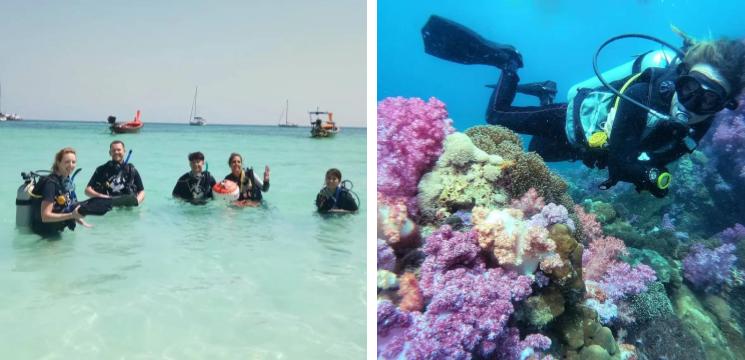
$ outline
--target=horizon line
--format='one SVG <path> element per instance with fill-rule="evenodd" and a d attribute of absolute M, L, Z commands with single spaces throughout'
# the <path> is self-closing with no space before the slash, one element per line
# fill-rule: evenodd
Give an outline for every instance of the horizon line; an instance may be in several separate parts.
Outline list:
<path fill-rule="evenodd" d="M 48 121 L 52 122 L 59 121 L 67 122 L 88 123 L 99 123 L 109 124 L 104 120 L 81 120 L 59 119 L 27 119 L 25 118 L 19 121 L 9 121 L 10 123 L 14 123 L 28 121 Z M 211 123 L 202 126 L 212 126 L 216 125 L 223 126 L 268 126 L 266 127 L 278 126 L 278 124 L 235 123 Z M 146 124 L 173 125 L 189 125 L 189 123 L 177 122 L 160 122 L 155 121 L 151 122 L 147 122 Z M 366 129 L 368 126 L 354 126 L 350 125 L 348 126 L 343 126 L 343 128 L 349 128 Z M 306 125 L 302 125 L 298 124 L 298 128 L 309 128 L 312 126 Z"/>

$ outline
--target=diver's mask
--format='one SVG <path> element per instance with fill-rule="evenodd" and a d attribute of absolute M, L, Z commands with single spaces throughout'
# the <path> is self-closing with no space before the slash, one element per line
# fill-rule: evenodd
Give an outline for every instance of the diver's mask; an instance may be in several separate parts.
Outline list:
<path fill-rule="evenodd" d="M 683 75 L 678 78 L 675 83 L 678 102 L 690 112 L 701 115 L 710 115 L 718 112 L 725 108 L 732 110 L 736 109 L 738 104 L 735 100 L 728 98 L 726 89 L 721 85 L 708 77 L 695 71 L 691 71 L 687 75 Z"/>

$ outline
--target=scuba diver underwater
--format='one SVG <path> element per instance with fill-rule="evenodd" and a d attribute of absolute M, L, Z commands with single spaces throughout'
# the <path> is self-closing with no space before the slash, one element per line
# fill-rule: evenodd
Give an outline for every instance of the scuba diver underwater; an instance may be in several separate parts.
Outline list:
<path fill-rule="evenodd" d="M 673 31 L 684 40 L 681 50 L 661 40 L 642 34 L 629 34 L 613 37 L 599 47 L 593 58 L 593 69 L 597 77 L 575 85 L 570 89 L 566 103 L 555 103 L 556 83 L 552 81 L 519 84 L 518 70 L 524 66 L 522 56 L 514 47 L 489 41 L 462 25 L 433 14 L 421 30 L 426 54 L 461 64 L 477 64 L 493 66 L 501 70 L 498 84 L 488 86 L 493 88 L 486 112 L 486 119 L 489 124 L 503 126 L 521 134 L 532 135 L 528 149 L 537 153 L 547 162 L 580 160 L 589 168 L 608 169 L 608 178 L 598 186 L 604 191 L 621 181 L 634 184 L 637 192 L 648 191 L 658 199 L 667 195 L 673 177 L 665 167 L 682 156 L 693 152 L 710 127 L 715 115 L 724 109 L 735 110 L 739 105 L 735 99 L 745 85 L 745 43 L 731 40 L 696 41 L 673 26 Z M 626 38 L 640 38 L 653 41 L 669 49 L 648 52 L 627 63 L 601 74 L 597 66 L 597 56 L 607 44 Z M 538 97 L 541 106 L 512 106 L 517 92 Z"/>

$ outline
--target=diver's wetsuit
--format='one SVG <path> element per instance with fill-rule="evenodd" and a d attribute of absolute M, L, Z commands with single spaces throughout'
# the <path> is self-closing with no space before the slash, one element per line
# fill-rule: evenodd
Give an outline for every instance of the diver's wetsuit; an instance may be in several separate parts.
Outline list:
<path fill-rule="evenodd" d="M 75 200 L 70 191 L 67 190 L 64 185 L 64 179 L 59 175 L 53 173 L 37 183 L 32 192 L 32 229 L 37 235 L 46 236 L 54 235 L 63 231 L 67 226 L 74 230 L 75 224 L 75 220 L 70 220 L 55 222 L 43 222 L 41 215 L 41 202 L 46 201 L 53 203 L 52 213 L 67 213 L 73 210 L 71 205 Z"/>
<path fill-rule="evenodd" d="M 224 179 L 232 181 L 239 185 L 239 200 L 244 200 L 261 201 L 263 197 L 262 192 L 268 191 L 270 186 L 269 182 L 262 182 L 254 173 L 253 168 L 245 169 L 242 178 L 240 178 L 231 174 L 226 175 Z"/>
<path fill-rule="evenodd" d="M 201 173 L 200 176 L 196 176 L 190 171 L 181 176 L 178 180 L 172 192 L 172 195 L 194 203 L 202 203 L 213 197 L 212 192 L 212 188 L 216 183 L 216 181 L 212 175 L 207 171 Z"/>
<path fill-rule="evenodd" d="M 528 107 L 515 107 L 510 104 L 514 98 L 519 78 L 514 71 L 504 70 L 490 100 L 486 118 L 490 124 L 501 125 L 519 133 L 533 135 L 529 147 L 529 151 L 536 151 L 547 161 L 581 160 L 590 167 L 609 168 L 609 179 L 604 184 L 612 186 L 619 181 L 634 183 L 638 189 L 651 190 L 647 172 L 651 168 L 662 168 L 692 150 L 683 140 L 688 136 L 697 144 L 711 125 L 713 116 L 699 123 L 690 126 L 673 120 L 649 124 L 646 110 L 621 98 L 615 117 L 607 150 L 591 152 L 583 135 L 579 139 L 577 144 L 571 144 L 567 136 L 567 103 Z M 623 93 L 663 114 L 668 114 L 675 89 L 673 83 L 677 75 L 674 71 L 655 68 L 646 70 L 644 75 Z M 664 196 L 665 192 L 652 192 L 656 196 Z M 643 152 L 649 160 L 639 160 Z"/>
<path fill-rule="evenodd" d="M 337 209 L 351 211 L 358 211 L 358 206 L 353 196 L 349 190 L 340 186 L 341 187 L 337 187 L 336 191 L 332 191 L 325 187 L 317 194 L 316 201 L 317 211 L 322 213 Z"/>
<path fill-rule="evenodd" d="M 96 192 L 110 196 L 135 195 L 144 190 L 143 184 L 139 174 L 133 164 L 129 163 L 123 166 L 111 160 L 97 168 L 89 181 L 88 186 L 92 187 Z"/>
<path fill-rule="evenodd" d="M 534 151 L 538 153 L 547 161 L 561 161 L 577 159 L 578 155 L 567 139 L 565 131 L 567 103 L 561 103 L 539 106 L 516 107 L 511 105 L 515 97 L 519 78 L 515 72 L 510 70 L 504 70 L 497 85 L 492 94 L 487 110 L 487 122 L 494 125 L 502 125 L 516 132 L 534 136 L 529 145 L 529 151 Z"/>

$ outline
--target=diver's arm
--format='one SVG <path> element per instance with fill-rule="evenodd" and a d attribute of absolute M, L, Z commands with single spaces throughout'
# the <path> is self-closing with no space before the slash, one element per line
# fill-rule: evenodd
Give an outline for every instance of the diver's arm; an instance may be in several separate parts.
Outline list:
<path fill-rule="evenodd" d="M 94 185 L 100 182 L 99 179 L 102 175 L 101 174 L 101 165 L 94 172 L 85 189 L 85 193 L 88 197 L 95 198 L 93 197 L 104 198 L 111 198 L 109 195 L 100 193 L 94 189 Z"/>
<path fill-rule="evenodd" d="M 649 166 L 638 159 L 641 153 L 641 138 L 647 122 L 647 114 L 645 110 L 625 100 L 621 100 L 618 109 L 613 125 L 609 147 L 608 161 L 609 179 L 612 185 L 619 181 L 630 182 L 638 185 L 644 178 Z M 640 83 L 629 87 L 625 94 L 636 100 L 646 104 L 647 83 Z"/>
<path fill-rule="evenodd" d="M 145 192 L 146 191 L 142 190 L 138 192 L 136 196 L 138 203 L 138 205 L 142 203 L 144 200 L 145 196 Z"/>
<path fill-rule="evenodd" d="M 89 197 L 94 198 L 92 197 L 105 198 L 111 198 L 111 196 L 105 194 L 99 193 L 93 189 L 93 187 L 89 185 L 90 186 L 87 186 L 85 190 L 85 194 Z"/>
<path fill-rule="evenodd" d="M 259 179 L 257 175 L 253 171 L 253 183 L 261 188 L 262 192 L 267 192 L 269 189 L 270 184 L 269 183 L 269 168 L 267 165 L 265 168 L 264 176 L 264 180 Z"/>
<path fill-rule="evenodd" d="M 333 196 L 325 187 L 317 195 L 316 200 L 317 212 L 327 212 L 333 208 L 334 202 L 332 196 Z"/>
<path fill-rule="evenodd" d="M 76 206 L 73 212 L 67 213 L 53 213 L 53 201 L 43 200 L 41 204 L 41 216 L 42 222 L 46 223 L 59 222 L 71 220 L 77 221 L 82 219 L 82 215 L 78 212 L 80 205 Z"/>
<path fill-rule="evenodd" d="M 662 164 L 668 164 L 678 159 L 684 155 L 693 152 L 712 124 L 713 117 L 696 124 L 692 125 L 687 133 L 687 140 L 685 134 L 680 135 L 681 140 L 675 143 L 675 145 L 665 151 L 658 153 L 655 157 L 655 162 Z"/>

